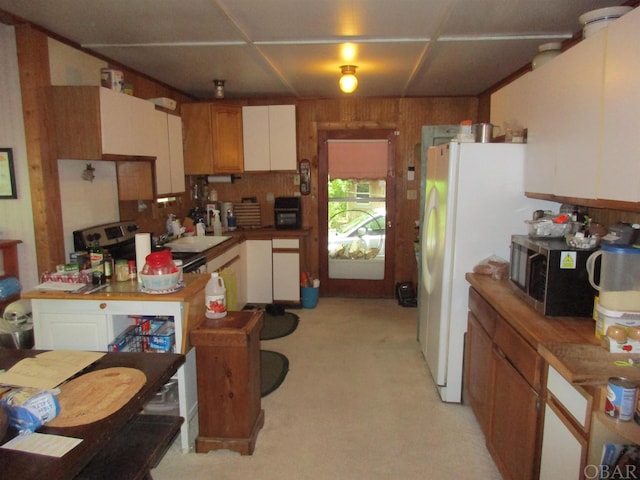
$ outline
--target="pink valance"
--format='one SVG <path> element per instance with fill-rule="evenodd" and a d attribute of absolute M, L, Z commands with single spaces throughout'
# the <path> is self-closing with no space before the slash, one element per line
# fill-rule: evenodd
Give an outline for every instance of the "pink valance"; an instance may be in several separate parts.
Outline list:
<path fill-rule="evenodd" d="M 387 140 L 363 140 L 341 141 L 330 140 L 328 144 L 329 169 L 329 178 L 334 179 L 338 178 L 345 179 L 369 179 L 386 178 L 387 174 L 388 146 Z"/>

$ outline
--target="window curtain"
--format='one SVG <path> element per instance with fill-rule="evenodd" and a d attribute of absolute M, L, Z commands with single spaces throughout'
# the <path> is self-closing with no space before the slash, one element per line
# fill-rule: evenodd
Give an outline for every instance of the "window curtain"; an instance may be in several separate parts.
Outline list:
<path fill-rule="evenodd" d="M 386 178 L 387 171 L 388 144 L 387 140 L 329 140 L 328 145 L 328 166 L 330 179 L 367 179 Z"/>

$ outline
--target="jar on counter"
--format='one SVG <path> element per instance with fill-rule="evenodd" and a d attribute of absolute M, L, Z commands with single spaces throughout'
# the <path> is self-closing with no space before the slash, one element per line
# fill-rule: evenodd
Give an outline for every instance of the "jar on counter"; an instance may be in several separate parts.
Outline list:
<path fill-rule="evenodd" d="M 116 261 L 115 267 L 116 281 L 121 282 L 129 280 L 129 266 L 126 259 L 120 259 Z"/>

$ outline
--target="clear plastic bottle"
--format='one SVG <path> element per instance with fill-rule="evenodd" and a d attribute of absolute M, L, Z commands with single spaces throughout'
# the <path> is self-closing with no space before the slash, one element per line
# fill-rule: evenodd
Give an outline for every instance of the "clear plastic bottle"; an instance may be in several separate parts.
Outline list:
<path fill-rule="evenodd" d="M 213 272 L 205 288 L 205 297 L 206 317 L 214 319 L 223 317 L 227 315 L 226 304 L 226 290 L 223 279 L 219 275 L 217 272 Z"/>

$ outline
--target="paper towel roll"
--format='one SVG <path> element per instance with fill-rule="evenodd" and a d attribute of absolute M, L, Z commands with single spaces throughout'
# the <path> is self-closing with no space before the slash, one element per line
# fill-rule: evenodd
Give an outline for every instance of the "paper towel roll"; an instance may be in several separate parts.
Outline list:
<path fill-rule="evenodd" d="M 146 262 L 146 258 L 151 252 L 151 237 L 150 233 L 136 233 L 135 236 L 136 265 L 138 277 L 138 281 L 140 282 L 140 274 Z"/>

